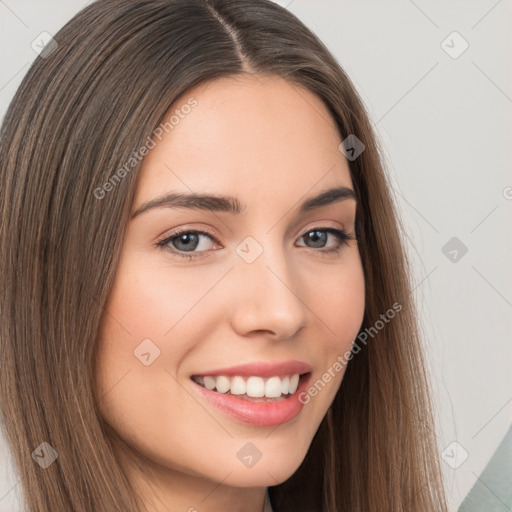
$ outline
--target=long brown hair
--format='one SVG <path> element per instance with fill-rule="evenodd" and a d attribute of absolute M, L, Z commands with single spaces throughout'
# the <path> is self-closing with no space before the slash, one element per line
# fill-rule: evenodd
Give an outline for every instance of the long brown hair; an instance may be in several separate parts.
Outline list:
<path fill-rule="evenodd" d="M 268 0 L 101 0 L 84 8 L 54 36 L 56 43 L 35 60 L 8 108 L 0 133 L 0 199 L 1 351 L 0 394 L 3 430 L 11 450 L 30 512 L 69 511 L 139 512 L 144 507 L 116 458 L 109 431 L 99 415 L 94 394 L 94 375 L 98 328 L 115 274 L 138 178 L 140 161 L 110 186 L 106 185 L 136 150 L 144 145 L 175 100 L 200 82 L 242 73 L 258 73 L 282 77 L 310 90 L 325 102 L 344 138 L 353 133 L 366 145 L 362 155 L 348 163 L 358 199 L 356 231 L 365 275 L 366 309 L 361 332 L 373 333 L 349 362 L 340 388 L 299 469 L 285 482 L 269 488 L 274 512 L 420 512 L 446 512 L 446 507 L 434 430 L 433 414 L 411 289 L 409 268 L 401 237 L 402 227 L 394 205 L 378 142 L 362 102 L 349 78 L 325 46 L 290 12 Z M 31 455 L 45 441 L 59 453 L 55 462 L 43 470 Z M 376 321 L 397 302 L 401 311 L 381 329 L 375 329 Z"/>

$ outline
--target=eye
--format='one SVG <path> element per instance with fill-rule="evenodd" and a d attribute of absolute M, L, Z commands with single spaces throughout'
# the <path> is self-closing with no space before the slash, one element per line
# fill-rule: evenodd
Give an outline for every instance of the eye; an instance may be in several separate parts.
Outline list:
<path fill-rule="evenodd" d="M 181 258 L 188 258 L 190 262 L 192 259 L 204 257 L 204 253 L 208 253 L 208 242 L 201 244 L 201 238 L 206 238 L 220 245 L 220 243 L 213 234 L 206 231 L 186 229 L 177 229 L 171 235 L 156 243 L 156 246 L 171 253 L 174 256 Z M 328 227 L 313 227 L 302 235 L 299 240 L 305 239 L 309 243 L 314 245 L 309 249 L 319 249 L 315 251 L 323 254 L 338 253 L 344 245 L 348 245 L 348 240 L 356 240 L 356 238 L 348 234 L 345 230 Z M 335 238 L 335 242 L 334 246 L 324 248 L 330 234 Z"/>
<path fill-rule="evenodd" d="M 205 244 L 201 244 L 201 237 L 205 237 L 217 243 L 219 243 L 213 234 L 206 231 L 183 229 L 178 229 L 163 240 L 159 241 L 156 245 L 161 248 L 167 250 L 177 257 L 186 258 L 190 260 L 203 256 L 199 254 L 182 254 L 178 251 L 189 252 L 193 252 L 200 246 L 202 250 L 196 252 L 207 252 L 204 248 Z M 168 246 L 172 244 L 174 248 Z"/>
<path fill-rule="evenodd" d="M 344 245 L 348 245 L 348 240 L 356 240 L 356 238 L 348 234 L 345 230 L 328 227 L 314 227 L 299 238 L 313 243 L 313 247 L 309 248 L 320 248 L 318 252 L 325 254 L 338 253 Z M 330 234 L 335 237 L 335 243 L 334 247 L 324 248 Z"/>

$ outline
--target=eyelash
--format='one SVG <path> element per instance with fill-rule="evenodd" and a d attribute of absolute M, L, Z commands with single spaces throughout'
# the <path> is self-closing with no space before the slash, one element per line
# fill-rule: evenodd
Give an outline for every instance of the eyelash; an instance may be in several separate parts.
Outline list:
<path fill-rule="evenodd" d="M 187 259 L 191 261 L 194 259 L 203 257 L 202 253 L 207 251 L 200 251 L 195 254 L 183 254 L 174 249 L 172 249 L 166 245 L 183 234 L 192 234 L 205 235 L 211 238 L 215 243 L 220 244 L 216 237 L 211 233 L 207 231 L 188 229 L 178 229 L 169 236 L 159 241 L 155 245 L 161 249 L 170 252 L 172 256 L 175 256 L 181 259 Z M 319 252 L 323 255 L 327 255 L 335 253 L 338 255 L 343 246 L 347 246 L 349 240 L 358 240 L 355 236 L 349 235 L 345 230 L 328 227 L 314 226 L 301 235 L 301 238 L 314 231 L 323 231 L 334 235 L 338 239 L 338 244 L 336 247 L 327 249 L 318 249 L 314 252 Z M 314 248 L 309 248 L 314 250 Z"/>

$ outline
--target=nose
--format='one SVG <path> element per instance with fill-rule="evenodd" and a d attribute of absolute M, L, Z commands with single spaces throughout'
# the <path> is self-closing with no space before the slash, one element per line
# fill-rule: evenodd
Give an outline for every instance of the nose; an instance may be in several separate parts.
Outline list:
<path fill-rule="evenodd" d="M 291 338 L 306 325 L 308 314 L 308 308 L 306 304 L 306 298 L 300 295 L 305 293 L 300 288 L 300 276 L 295 268 L 291 266 L 282 250 L 271 250 L 266 248 L 254 262 L 248 263 L 241 258 L 236 262 L 232 277 L 236 283 L 233 287 L 233 294 L 231 298 L 231 321 L 233 329 L 241 336 L 248 336 L 265 333 L 272 336 L 274 340 Z"/>

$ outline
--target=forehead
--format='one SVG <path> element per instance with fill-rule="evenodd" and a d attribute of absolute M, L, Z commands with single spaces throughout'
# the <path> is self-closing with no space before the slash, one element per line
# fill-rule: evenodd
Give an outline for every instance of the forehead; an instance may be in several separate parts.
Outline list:
<path fill-rule="evenodd" d="M 194 192 L 207 192 L 237 196 L 245 203 L 270 200 L 274 190 L 274 200 L 284 193 L 298 198 L 315 188 L 322 189 L 332 185 L 351 186 L 348 163 L 338 148 L 341 140 L 335 121 L 322 101 L 308 89 L 278 77 L 254 75 L 223 78 L 201 84 L 180 97 L 166 113 L 163 122 L 172 118 L 172 128 L 162 133 L 161 140 L 155 139 L 156 145 L 144 159 L 135 203 L 140 202 L 167 191 Z"/>

